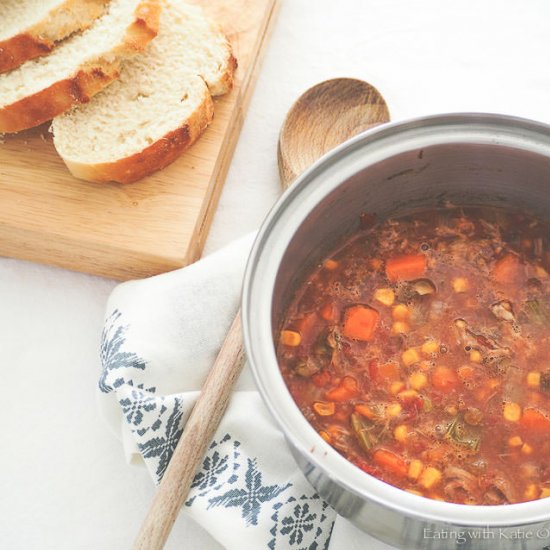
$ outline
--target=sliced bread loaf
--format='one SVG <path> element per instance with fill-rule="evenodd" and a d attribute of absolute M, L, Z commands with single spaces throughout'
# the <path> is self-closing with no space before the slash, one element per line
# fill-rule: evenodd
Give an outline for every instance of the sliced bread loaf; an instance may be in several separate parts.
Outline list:
<path fill-rule="evenodd" d="M 77 31 L 84 30 L 90 26 L 94 20 L 101 16 L 109 0 L 1 0 L 0 5 L 0 68 L 0 73 L 7 72 L 16 68 L 26 61 L 46 54 L 52 50 L 56 43 Z"/>
<path fill-rule="evenodd" d="M 118 77 L 121 61 L 141 51 L 156 36 L 161 8 L 158 0 L 111 0 L 107 13 L 97 20 L 91 28 L 67 39 L 46 56 L 29 61 L 14 71 L 0 75 L 0 133 L 15 132 L 38 125 L 64 112 L 76 104 L 84 103 Z"/>
<path fill-rule="evenodd" d="M 201 135 L 213 117 L 212 95 L 224 94 L 231 88 L 236 62 L 228 42 L 218 27 L 207 18 L 199 8 L 176 0 L 166 0 L 163 4 L 159 34 L 143 54 L 135 57 L 122 66 L 120 78 L 86 105 L 80 106 L 55 119 L 52 126 L 55 147 L 73 174 L 79 178 L 97 182 L 117 181 L 123 183 L 133 182 L 171 163 Z"/>

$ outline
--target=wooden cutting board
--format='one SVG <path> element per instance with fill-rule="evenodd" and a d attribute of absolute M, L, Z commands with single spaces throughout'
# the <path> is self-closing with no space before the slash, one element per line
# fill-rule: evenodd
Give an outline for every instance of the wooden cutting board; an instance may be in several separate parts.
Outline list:
<path fill-rule="evenodd" d="M 53 146 L 48 124 L 14 136 L 5 135 L 0 146 L 0 254 L 122 280 L 145 277 L 182 267 L 200 257 L 242 124 L 257 73 L 260 57 L 274 14 L 275 0 L 193 0 L 220 22 L 232 44 L 239 64 L 234 89 L 226 96 L 215 101 L 215 120 L 198 142 L 175 163 L 150 177 L 129 185 L 112 184 L 100 185 L 77 180 L 70 175 Z"/>

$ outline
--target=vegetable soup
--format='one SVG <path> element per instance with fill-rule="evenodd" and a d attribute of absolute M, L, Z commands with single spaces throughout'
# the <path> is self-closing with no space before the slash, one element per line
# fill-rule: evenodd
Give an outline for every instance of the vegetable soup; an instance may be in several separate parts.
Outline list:
<path fill-rule="evenodd" d="M 364 216 L 360 230 L 307 275 L 290 303 L 278 336 L 277 353 L 282 374 L 297 405 L 322 438 L 360 469 L 384 481 L 418 495 L 456 503 L 495 505 L 527 501 L 550 496 L 550 275 L 550 225 L 524 213 L 491 208 L 460 208 L 450 207 L 376 223 L 370 216 Z"/>

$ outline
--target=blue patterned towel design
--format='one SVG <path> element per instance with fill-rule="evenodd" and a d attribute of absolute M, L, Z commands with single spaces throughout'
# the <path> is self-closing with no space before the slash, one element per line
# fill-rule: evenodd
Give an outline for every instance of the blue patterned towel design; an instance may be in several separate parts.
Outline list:
<path fill-rule="evenodd" d="M 194 480 L 184 511 L 189 514 L 228 549 L 319 550 L 328 548 L 336 513 L 315 492 L 302 475 L 291 456 L 282 435 L 276 427 L 255 391 L 237 391 L 233 395 L 225 416 Z M 134 328 L 117 307 L 108 314 L 102 336 L 101 355 L 103 368 L 99 383 L 104 412 L 114 425 L 121 423 L 123 433 L 130 434 L 136 448 L 157 484 L 161 480 L 197 395 L 196 391 L 161 394 L 154 364 L 142 356 L 144 327 Z"/>

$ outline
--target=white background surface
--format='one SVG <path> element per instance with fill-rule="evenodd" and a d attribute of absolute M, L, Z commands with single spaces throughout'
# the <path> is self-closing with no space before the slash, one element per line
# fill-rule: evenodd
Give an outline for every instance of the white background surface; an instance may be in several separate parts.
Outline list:
<path fill-rule="evenodd" d="M 299 94 L 318 81 L 338 76 L 360 77 L 377 86 L 387 100 L 393 120 L 431 113 L 472 110 L 508 113 L 550 122 L 550 31 L 550 4 L 545 0 L 407 1 L 385 0 L 281 0 L 281 7 L 207 246 L 209 252 L 256 227 L 279 194 L 276 152 L 277 135 L 286 111 Z M 0 368 L 2 372 L 0 407 L 0 549 L 95 549 L 114 550 L 129 548 L 154 491 L 146 470 L 126 465 L 118 442 L 108 433 L 95 408 L 95 389 L 99 370 L 98 347 L 105 302 L 115 282 L 14 260 L 0 258 Z M 221 547 L 184 516 L 180 515 L 168 547 L 209 550 Z M 373 547 L 354 529 L 335 534 L 331 550 Z"/>

